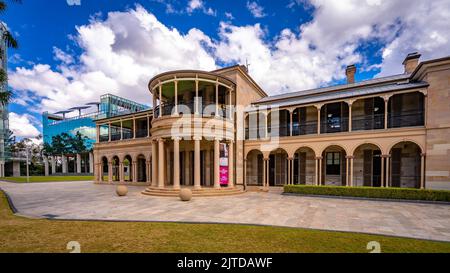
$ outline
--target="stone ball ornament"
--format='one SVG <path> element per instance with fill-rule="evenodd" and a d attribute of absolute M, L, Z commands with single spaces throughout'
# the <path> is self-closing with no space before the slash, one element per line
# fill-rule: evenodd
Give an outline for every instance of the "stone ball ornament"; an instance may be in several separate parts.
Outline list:
<path fill-rule="evenodd" d="M 179 195 L 181 201 L 190 201 L 192 198 L 192 191 L 189 189 L 181 189 Z"/>
<path fill-rule="evenodd" d="M 124 185 L 118 185 L 116 188 L 116 192 L 118 196 L 126 196 L 128 192 L 128 187 Z"/>

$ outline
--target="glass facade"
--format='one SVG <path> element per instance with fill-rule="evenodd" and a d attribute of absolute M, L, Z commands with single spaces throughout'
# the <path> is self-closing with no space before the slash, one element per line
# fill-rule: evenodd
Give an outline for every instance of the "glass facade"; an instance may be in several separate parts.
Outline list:
<path fill-rule="evenodd" d="M 5 142 L 9 136 L 9 128 L 8 109 L 8 105 L 4 105 L 0 104 L 0 162 L 4 162 L 10 158 L 10 154 L 5 147 Z M 6 43 L 3 37 L 3 33 L 7 30 L 4 24 L 0 21 L 0 35 L 1 39 L 0 46 L 0 69 L 7 71 L 7 48 Z M 8 87 L 7 83 L 0 85 L 0 92 L 6 91 Z"/>
<path fill-rule="evenodd" d="M 67 133 L 74 136 L 78 132 L 79 132 L 88 138 L 85 143 L 88 150 L 93 148 L 93 145 L 96 140 L 96 127 L 95 120 L 98 119 L 111 117 L 145 110 L 150 108 L 148 106 L 134 102 L 130 100 L 109 94 L 105 94 L 100 97 L 100 102 L 96 105 L 98 105 L 97 111 L 91 113 L 80 115 L 74 117 L 66 118 L 64 114 L 60 115 L 44 112 L 42 116 L 43 122 L 43 139 L 44 143 L 51 144 L 53 137 L 62 133 Z"/>

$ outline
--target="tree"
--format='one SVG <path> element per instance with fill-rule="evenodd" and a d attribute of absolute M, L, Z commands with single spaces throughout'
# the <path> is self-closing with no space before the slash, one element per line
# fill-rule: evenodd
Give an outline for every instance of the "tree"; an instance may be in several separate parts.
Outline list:
<path fill-rule="evenodd" d="M 85 136 L 83 136 L 78 130 L 75 136 L 71 138 L 71 149 L 73 153 L 81 153 L 86 152 L 87 148 L 85 144 L 85 141 L 89 138 Z"/>
<path fill-rule="evenodd" d="M 17 49 L 19 48 L 19 44 L 17 40 L 16 40 L 9 30 L 5 29 L 2 33 L 2 39 L 5 43 L 6 47 L 11 48 Z M 7 90 L 1 90 L 0 93 L 0 103 L 3 107 L 4 106 L 9 103 L 12 97 L 12 92 L 6 88 L 4 88 Z M 0 70 L 0 85 L 4 86 L 7 84 L 8 76 L 7 78 L 7 73 L 3 68 L 1 69 Z M 7 9 L 7 5 L 6 1 L 0 1 L 0 13 L 5 11 Z M 21 0 L 9 0 L 10 2 L 21 3 Z M 1 52 L 0 51 L 1 55 L 3 55 L 3 52 Z"/>

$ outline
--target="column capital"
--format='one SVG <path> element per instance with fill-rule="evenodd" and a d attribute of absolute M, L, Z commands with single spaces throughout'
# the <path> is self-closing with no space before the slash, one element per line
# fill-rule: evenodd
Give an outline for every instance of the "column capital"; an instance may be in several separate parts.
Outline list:
<path fill-rule="evenodd" d="M 175 136 L 171 138 L 173 139 L 171 140 L 175 141 L 179 141 L 183 138 L 179 136 Z"/>
<path fill-rule="evenodd" d="M 345 158 L 348 159 L 354 159 L 354 156 L 352 155 L 346 155 Z"/>
<path fill-rule="evenodd" d="M 389 158 L 392 156 L 389 154 L 385 154 L 380 156 L 383 158 Z"/>
<path fill-rule="evenodd" d="M 316 160 L 320 160 L 324 158 L 321 156 L 316 156 Z"/>
<path fill-rule="evenodd" d="M 315 104 L 314 106 L 316 107 L 319 112 L 324 104 Z"/>
<path fill-rule="evenodd" d="M 286 159 L 290 160 L 294 160 L 294 157 L 289 157 Z"/>
<path fill-rule="evenodd" d="M 392 98 L 393 94 L 389 94 L 387 95 L 381 96 L 382 99 L 386 102 L 388 102 L 391 96 Z"/>
<path fill-rule="evenodd" d="M 425 157 L 426 155 L 426 153 L 421 153 L 421 155 L 420 153 L 421 157 Z"/>
<path fill-rule="evenodd" d="M 214 140 L 215 141 L 220 141 L 218 142 L 222 141 L 222 138 L 215 137 Z"/>
<path fill-rule="evenodd" d="M 352 99 L 345 101 L 348 105 L 349 107 L 353 106 L 351 105 L 357 100 L 353 99 Z"/>
<path fill-rule="evenodd" d="M 202 137 L 200 136 L 194 136 L 192 139 L 195 141 L 201 141 L 202 139 Z"/>

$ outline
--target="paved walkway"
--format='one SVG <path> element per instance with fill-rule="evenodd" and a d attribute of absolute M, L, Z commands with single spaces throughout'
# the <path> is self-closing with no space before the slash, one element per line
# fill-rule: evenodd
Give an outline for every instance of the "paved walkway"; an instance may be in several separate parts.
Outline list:
<path fill-rule="evenodd" d="M 131 186 L 128 196 L 119 198 L 115 194 L 115 187 L 110 185 L 97 185 L 90 182 L 65 182 L 24 184 L 0 182 L 0 187 L 9 194 L 19 214 L 31 217 L 43 217 L 61 219 L 97 219 L 120 220 L 160 221 L 206 222 L 256 224 L 371 233 L 447 241 L 450 241 L 450 205 L 341 199 L 282 195 L 278 189 L 267 193 L 251 192 L 234 196 L 194 198 L 191 202 L 181 202 L 177 198 L 145 196 L 139 193 L 145 188 Z"/>

